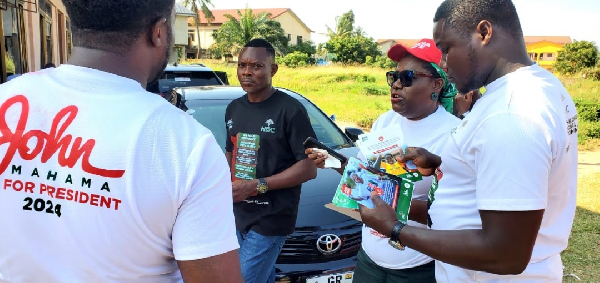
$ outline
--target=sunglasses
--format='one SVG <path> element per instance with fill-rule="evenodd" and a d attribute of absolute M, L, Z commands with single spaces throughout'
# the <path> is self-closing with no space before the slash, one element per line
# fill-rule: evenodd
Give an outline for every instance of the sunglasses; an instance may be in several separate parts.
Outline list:
<path fill-rule="evenodd" d="M 416 77 L 433 77 L 433 75 L 410 70 L 405 70 L 400 72 L 394 71 L 388 71 L 386 74 L 387 82 L 389 86 L 391 86 L 398 80 L 400 80 L 401 84 L 405 87 L 409 87 L 412 85 L 413 81 Z"/>

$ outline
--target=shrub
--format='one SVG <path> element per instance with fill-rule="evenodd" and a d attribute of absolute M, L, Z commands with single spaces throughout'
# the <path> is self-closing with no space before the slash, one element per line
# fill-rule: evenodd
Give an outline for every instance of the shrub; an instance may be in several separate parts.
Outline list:
<path fill-rule="evenodd" d="M 375 58 L 375 62 L 370 66 L 381 68 L 388 69 L 395 69 L 397 64 L 397 63 L 390 59 L 386 56 L 378 56 Z"/>
<path fill-rule="evenodd" d="M 367 85 L 363 87 L 365 94 L 370 95 L 384 95 L 388 94 L 387 88 L 383 88 L 373 85 Z"/>
<path fill-rule="evenodd" d="M 284 57 L 280 59 L 280 63 L 281 63 L 288 67 L 294 68 L 300 66 L 305 66 L 309 64 L 310 60 L 310 58 L 308 54 L 297 51 L 293 51 L 295 52 L 289 53 Z"/>
<path fill-rule="evenodd" d="M 586 140 L 591 138 L 594 139 L 600 139 L 600 122 L 589 122 L 583 121 L 579 124 L 578 129 L 578 136 L 579 140 Z"/>
<path fill-rule="evenodd" d="M 592 122 L 600 122 L 600 105 L 596 103 L 592 103 L 584 100 L 579 99 L 575 99 L 574 101 L 577 109 L 578 115 L 578 119 L 580 120 Z"/>
<path fill-rule="evenodd" d="M 364 129 L 371 129 L 371 128 L 377 117 L 370 116 L 366 116 L 357 120 L 356 124 L 361 128 Z"/>
<path fill-rule="evenodd" d="M 591 79 L 595 81 L 600 81 L 600 67 L 594 67 L 596 68 L 592 68 L 585 70 L 586 78 Z"/>

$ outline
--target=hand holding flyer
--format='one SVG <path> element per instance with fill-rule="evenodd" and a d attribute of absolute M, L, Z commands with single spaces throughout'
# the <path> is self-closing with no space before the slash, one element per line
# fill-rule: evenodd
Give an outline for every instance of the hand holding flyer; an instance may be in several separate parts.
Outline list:
<path fill-rule="evenodd" d="M 381 169 L 386 173 L 401 177 L 403 175 L 417 171 L 416 167 L 412 161 L 405 163 L 398 162 L 396 157 L 401 154 L 406 147 L 404 144 L 404 138 L 399 125 L 392 125 L 392 126 L 382 129 L 370 132 L 359 136 L 357 143 L 361 153 L 366 159 L 369 166 L 377 169 Z"/>
<path fill-rule="evenodd" d="M 373 204 L 371 198 L 371 193 L 375 192 L 387 203 L 396 210 L 399 220 L 405 222 L 408 220 L 408 212 L 410 207 L 414 185 L 412 180 L 400 178 L 393 175 L 378 171 L 369 167 L 355 158 L 350 158 L 332 202 L 336 206 L 344 208 L 359 209 L 359 204 L 369 208 L 373 208 Z M 410 173 L 414 175 L 419 173 Z"/>

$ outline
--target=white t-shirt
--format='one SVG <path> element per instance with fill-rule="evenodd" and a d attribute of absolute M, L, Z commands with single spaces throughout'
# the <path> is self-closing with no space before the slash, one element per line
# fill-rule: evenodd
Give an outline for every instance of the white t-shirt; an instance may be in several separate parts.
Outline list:
<path fill-rule="evenodd" d="M 504 276 L 467 270 L 437 261 L 436 277 L 439 282 L 465 282 L 474 281 L 497 282 L 560 282 L 562 278 L 562 266 L 559 253 L 566 248 L 574 217 L 577 174 L 577 113 L 571 97 L 556 77 L 537 65 L 521 68 L 489 84 L 485 95 L 479 99 L 471 112 L 452 133 L 442 152 L 442 168 L 443 175 L 430 210 L 433 230 L 482 229 L 479 210 L 516 211 L 545 210 L 530 262 L 525 271 L 519 275 Z"/>
<path fill-rule="evenodd" d="M 406 145 L 424 148 L 435 154 L 440 154 L 444 143 L 449 135 L 452 128 L 457 126 L 460 120 L 446 111 L 441 105 L 436 112 L 423 119 L 416 121 L 409 120 L 397 113 L 391 110 L 381 115 L 372 126 L 372 130 L 376 130 L 385 128 L 391 125 L 398 124 L 402 130 Z M 391 269 L 404 269 L 414 267 L 428 263 L 433 259 L 430 257 L 407 247 L 402 251 L 396 249 L 390 246 L 388 242 L 389 238 L 381 238 L 383 236 L 370 228 L 363 226 L 362 233 L 362 247 L 367 254 L 374 262 L 383 267 Z M 413 194 L 413 198 L 426 201 L 428 197 L 430 187 L 432 182 L 431 177 L 424 177 L 424 179 L 416 183 Z M 427 226 L 411 220 L 407 223 L 413 226 L 427 228 Z"/>
<path fill-rule="evenodd" d="M 174 107 L 161 97 L 147 92 L 136 81 L 96 70 L 70 65 L 63 65 L 57 68 L 26 74 L 0 86 L 0 228 L 0 282 L 182 282 L 176 260 L 195 260 L 225 253 L 238 248 L 232 209 L 232 196 L 230 176 L 226 160 L 211 133 L 184 112 Z"/>

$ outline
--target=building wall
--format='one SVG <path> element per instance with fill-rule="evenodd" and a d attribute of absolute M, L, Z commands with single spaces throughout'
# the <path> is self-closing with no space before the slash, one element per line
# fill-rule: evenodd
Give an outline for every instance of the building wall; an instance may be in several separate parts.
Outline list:
<path fill-rule="evenodd" d="M 52 44 L 51 48 L 52 54 L 52 58 L 42 63 L 42 42 L 41 35 L 42 33 L 40 24 L 41 20 L 40 1 L 37 2 L 38 8 L 38 13 L 29 12 L 25 12 L 25 22 L 29 71 L 36 71 L 41 69 L 45 63 L 53 63 L 57 66 L 64 63 L 68 60 L 66 36 L 66 21 L 68 18 L 64 4 L 59 0 L 46 0 L 51 6 L 51 24 Z M 35 10 L 34 4 L 30 3 L 26 3 L 26 7 L 30 10 Z M 61 13 L 63 16 L 59 16 Z"/>
<path fill-rule="evenodd" d="M 531 59 L 536 62 L 541 66 L 551 71 L 558 55 L 558 52 L 563 49 L 562 44 L 560 44 L 549 42 L 538 42 L 531 44 L 527 44 L 527 51 Z"/>
<path fill-rule="evenodd" d="M 174 36 L 175 41 L 174 44 L 177 45 L 187 45 L 188 41 L 187 26 L 187 22 L 188 16 L 186 15 L 177 15 L 173 26 Z"/>
<path fill-rule="evenodd" d="M 298 44 L 298 36 L 301 36 L 303 42 L 310 41 L 311 39 L 311 32 L 304 27 L 290 12 L 291 11 L 287 11 L 274 19 L 280 23 L 282 28 L 283 28 L 284 32 L 288 37 L 290 39 L 289 44 L 294 45 Z"/>
<path fill-rule="evenodd" d="M 279 22 L 284 30 L 284 34 L 290 38 L 290 45 L 296 45 L 298 42 L 298 36 L 301 36 L 303 42 L 311 40 L 311 31 L 308 30 L 288 11 L 273 19 L 274 20 Z M 202 49 L 207 49 L 215 42 L 212 36 L 213 32 L 219 29 L 220 24 L 213 24 L 211 25 L 204 25 L 200 26 L 200 44 Z M 195 24 L 190 24 L 188 27 L 188 34 L 193 37 L 193 41 L 192 46 L 197 46 L 198 43 Z"/>
<path fill-rule="evenodd" d="M 379 45 L 381 49 L 382 54 L 387 54 L 387 53 L 392 46 L 396 44 L 395 42 L 390 40 L 391 41 L 387 41 Z"/>

